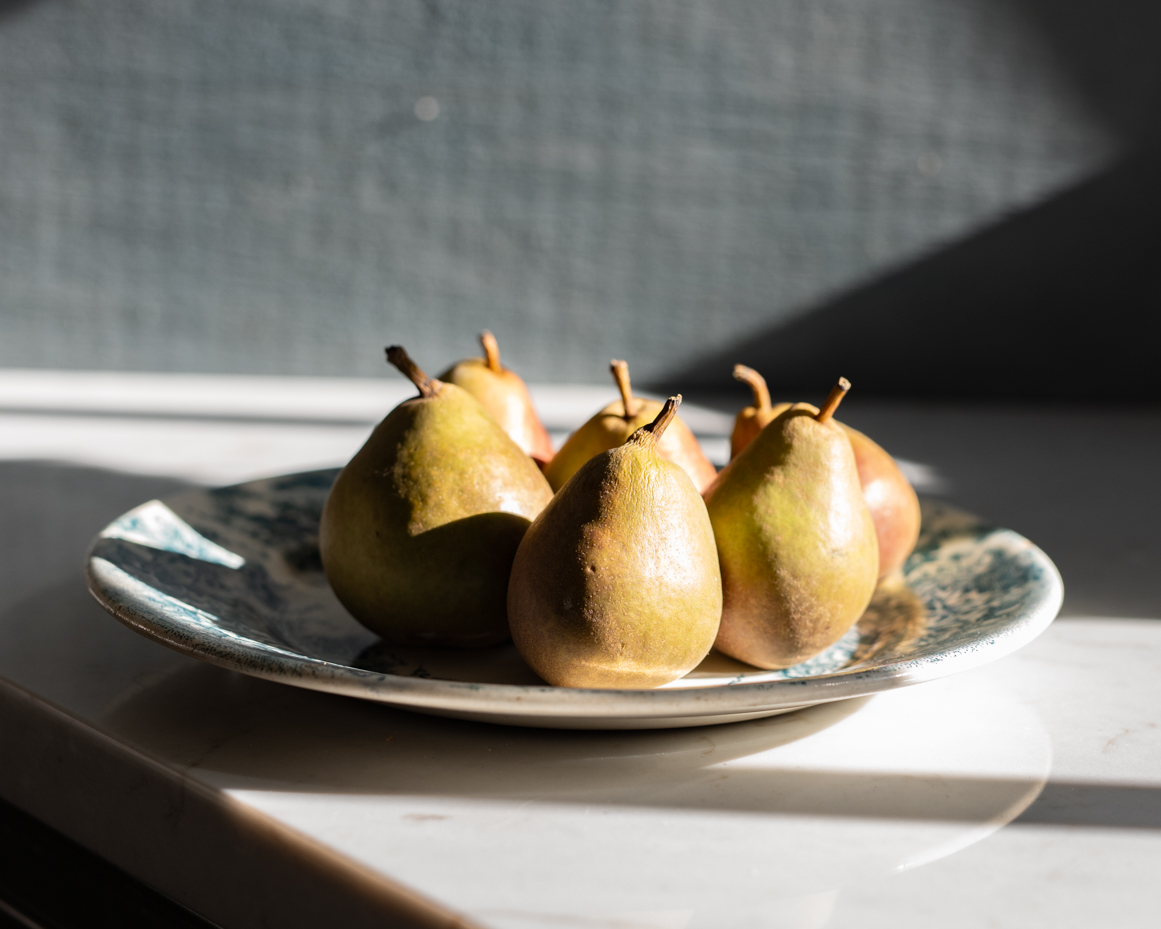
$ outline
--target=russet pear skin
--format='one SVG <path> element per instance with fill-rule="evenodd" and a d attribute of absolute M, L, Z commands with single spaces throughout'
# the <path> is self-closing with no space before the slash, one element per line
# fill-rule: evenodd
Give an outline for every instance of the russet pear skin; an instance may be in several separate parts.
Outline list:
<path fill-rule="evenodd" d="M 723 617 L 715 646 L 727 655 L 761 668 L 774 669 L 794 666 L 836 642 L 859 618 L 869 603 L 878 578 L 878 549 L 874 522 L 864 499 L 851 443 L 843 429 L 832 420 L 817 422 L 817 409 L 807 404 L 797 404 L 782 412 L 722 471 L 704 494 L 718 546 L 724 594 Z"/>
<path fill-rule="evenodd" d="M 524 660 L 548 683 L 567 687 L 637 689 L 657 687 L 680 677 L 698 665 L 713 645 L 722 611 L 721 578 L 712 527 L 703 501 L 688 475 L 649 445 L 631 440 L 618 448 L 603 451 L 586 461 L 560 490 L 528 530 L 517 552 L 509 585 L 508 604 L 513 639 Z"/>
<path fill-rule="evenodd" d="M 890 454 L 864 434 L 839 422 L 850 439 L 866 501 L 875 524 L 880 553 L 880 576 L 885 577 L 900 568 L 917 543 L 920 527 L 920 507 L 916 493 Z M 787 403 L 771 404 L 764 379 L 755 370 L 738 364 L 734 371 L 735 378 L 749 384 L 753 390 L 755 403 L 742 409 L 737 415 L 731 438 L 731 458 L 735 457 L 754 440 L 764 427 L 792 405 Z"/>
<path fill-rule="evenodd" d="M 885 577 L 899 570 L 917 543 L 921 526 L 921 511 L 917 494 L 890 454 L 866 435 L 840 422 L 851 443 L 857 465 L 864 496 L 875 524 L 880 558 L 880 577 Z"/>
<path fill-rule="evenodd" d="M 454 385 L 437 382 L 436 395 L 404 401 L 385 418 L 336 479 L 324 507 L 320 529 L 320 550 L 326 575 L 339 600 L 357 620 L 389 642 L 470 647 L 498 644 L 509 637 L 506 609 L 507 581 L 518 545 L 528 527 L 553 495 L 537 465 L 518 447 L 470 394 Z"/>
<path fill-rule="evenodd" d="M 792 405 L 788 403 L 780 403 L 762 408 L 751 406 L 744 407 L 737 415 L 731 437 L 731 459 L 736 456 L 748 445 L 752 442 L 766 425 Z"/>
<path fill-rule="evenodd" d="M 473 395 L 516 444 L 543 467 L 553 458 L 553 450 L 550 437 L 537 414 L 527 387 L 522 378 L 512 370 L 500 365 L 494 339 L 486 330 L 480 339 L 491 338 L 491 345 L 485 343 L 486 357 L 475 357 L 462 360 L 438 377 L 440 381 L 453 384 Z"/>
<path fill-rule="evenodd" d="M 558 491 L 583 464 L 600 453 L 620 446 L 638 429 L 651 423 L 663 408 L 663 402 L 642 398 L 633 398 L 636 408 L 632 417 L 625 418 L 623 401 L 619 400 L 610 403 L 572 434 L 545 469 L 545 474 L 554 490 Z M 657 453 L 680 466 L 690 477 L 700 492 L 717 476 L 716 469 L 703 453 L 695 436 L 686 424 L 677 417 L 666 429 L 657 442 Z"/>
<path fill-rule="evenodd" d="M 761 374 L 748 366 L 736 364 L 733 371 L 733 378 L 750 386 L 753 396 L 753 404 L 745 407 L 737 414 L 731 436 L 731 459 L 739 454 L 758 434 L 765 426 L 791 405 L 787 403 L 772 405 L 767 384 Z"/>

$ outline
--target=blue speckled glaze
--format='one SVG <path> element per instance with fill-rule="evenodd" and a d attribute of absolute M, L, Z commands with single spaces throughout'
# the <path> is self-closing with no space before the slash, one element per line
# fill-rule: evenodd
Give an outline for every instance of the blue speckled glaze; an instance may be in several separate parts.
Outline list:
<path fill-rule="evenodd" d="M 225 667 L 290 684 L 386 702 L 427 712 L 523 725 L 583 728 L 639 728 L 701 725 L 769 715 L 815 703 L 861 695 L 936 677 L 1000 657 L 1032 639 L 1056 616 L 1063 590 L 1055 567 L 1034 545 L 1011 531 L 992 528 L 948 506 L 925 501 L 921 540 L 898 578 L 884 582 L 860 623 L 830 649 L 791 669 L 763 672 L 714 653 L 685 678 L 654 691 L 578 690 L 545 686 L 523 663 L 511 645 L 479 650 L 403 648 L 384 644 L 347 614 L 330 591 L 318 556 L 317 531 L 322 506 L 337 470 L 285 476 L 149 502 L 115 520 L 93 543 L 86 567 L 91 590 L 109 611 L 132 628 L 181 651 Z"/>

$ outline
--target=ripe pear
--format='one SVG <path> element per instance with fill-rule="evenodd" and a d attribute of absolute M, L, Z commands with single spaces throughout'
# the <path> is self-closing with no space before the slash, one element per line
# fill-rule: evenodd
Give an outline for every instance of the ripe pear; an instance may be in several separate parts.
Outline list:
<path fill-rule="evenodd" d="M 821 410 L 799 403 L 780 413 L 720 474 L 704 495 L 717 541 L 723 581 L 724 605 L 716 646 L 723 653 L 761 668 L 776 669 L 796 665 L 836 642 L 859 618 L 869 603 L 878 578 L 878 549 L 874 524 L 863 495 L 850 440 L 831 416 L 849 385 L 843 378 Z"/>
<path fill-rule="evenodd" d="M 897 571 L 912 552 L 918 540 L 921 526 L 921 512 L 917 494 L 890 454 L 864 434 L 840 422 L 850 441 L 856 462 L 863 493 L 875 524 L 880 557 L 880 577 L 884 577 Z"/>
<path fill-rule="evenodd" d="M 890 454 L 864 434 L 839 422 L 851 442 L 865 499 L 875 524 L 879 548 L 880 576 L 884 577 L 900 568 L 918 541 L 921 520 L 918 496 Z M 771 404 L 768 388 L 763 377 L 751 368 L 739 364 L 734 367 L 734 377 L 748 384 L 753 391 L 754 405 L 745 407 L 737 416 L 731 439 L 731 457 L 736 457 L 768 423 L 790 407 L 788 403 Z"/>
<path fill-rule="evenodd" d="M 610 403 L 572 434 L 546 468 L 545 473 L 554 491 L 559 491 L 570 477 L 586 462 L 600 453 L 620 446 L 640 428 L 651 423 L 663 408 L 662 402 L 632 396 L 627 363 L 621 360 L 612 360 L 610 368 L 621 394 L 621 399 Z M 680 466 L 690 477 L 699 490 L 703 490 L 716 476 L 716 469 L 704 455 L 696 438 L 686 424 L 678 418 L 665 430 L 657 444 L 658 454 Z"/>
<path fill-rule="evenodd" d="M 754 404 L 743 408 L 737 415 L 731 437 L 731 458 L 736 457 L 758 434 L 765 426 L 791 405 L 787 403 L 772 405 L 768 388 L 764 378 L 757 371 L 744 365 L 736 364 L 733 371 L 734 378 L 747 384 L 752 389 Z"/>
<path fill-rule="evenodd" d="M 525 661 L 548 683 L 568 687 L 646 689 L 677 679 L 698 665 L 713 645 L 721 615 L 722 587 L 714 536 L 705 504 L 685 470 L 658 454 L 659 439 L 672 427 L 680 396 L 670 398 L 650 425 L 637 429 L 623 445 L 592 457 L 572 476 L 533 523 L 519 546 L 509 582 L 508 607 L 514 644 Z"/>
<path fill-rule="evenodd" d="M 521 537 L 553 495 L 542 473 L 470 394 L 456 386 L 427 377 L 399 346 L 387 349 L 388 359 L 416 384 L 420 394 L 393 409 L 338 476 L 325 503 L 320 525 L 320 550 L 325 573 L 337 597 L 358 621 L 392 643 L 485 647 L 508 639 L 506 604 L 507 580 Z"/>
<path fill-rule="evenodd" d="M 484 330 L 479 337 L 485 357 L 468 358 L 460 361 L 438 377 L 442 382 L 454 384 L 473 395 L 519 447 L 543 468 L 553 457 L 553 449 L 549 435 L 536 413 L 531 396 L 523 379 L 512 370 L 501 366 L 498 343 L 490 331 Z"/>

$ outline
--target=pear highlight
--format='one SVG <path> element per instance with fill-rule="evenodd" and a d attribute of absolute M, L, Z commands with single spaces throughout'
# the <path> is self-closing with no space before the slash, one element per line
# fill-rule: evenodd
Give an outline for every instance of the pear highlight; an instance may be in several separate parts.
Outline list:
<path fill-rule="evenodd" d="M 651 423 L 663 408 L 662 402 L 633 396 L 626 361 L 612 360 L 610 370 L 621 394 L 621 399 L 610 403 L 572 434 L 545 469 L 545 474 L 554 490 L 559 491 L 568 479 L 579 470 L 584 463 L 600 453 L 620 446 L 639 429 Z M 699 491 L 710 484 L 718 472 L 705 456 L 696 438 L 686 424 L 677 418 L 665 431 L 657 443 L 658 454 L 680 466 L 690 477 Z"/>
<path fill-rule="evenodd" d="M 790 668 L 833 644 L 858 620 L 872 598 L 878 575 L 878 546 L 874 523 L 865 501 L 851 443 L 832 415 L 851 385 L 841 378 L 820 410 L 808 404 L 795 404 L 774 418 L 718 476 L 705 495 L 721 565 L 724 606 L 716 647 L 729 656 L 765 669 Z"/>
<path fill-rule="evenodd" d="M 670 398 L 652 422 L 636 430 L 620 447 L 598 453 L 580 466 L 529 528 L 517 552 L 509 584 L 508 607 L 513 639 L 523 659 L 548 683 L 570 687 L 642 689 L 656 687 L 680 677 L 699 664 L 713 645 L 722 611 L 721 573 L 709 515 L 695 485 L 683 469 L 660 455 L 658 447 L 666 429 L 673 426 L 680 396 Z"/>
<path fill-rule="evenodd" d="M 325 573 L 339 600 L 358 621 L 390 642 L 469 647 L 496 644 L 508 638 L 507 580 L 516 551 L 529 525 L 553 496 L 541 472 L 468 391 L 425 375 L 401 347 L 387 348 L 387 358 L 415 384 L 420 394 L 393 409 L 338 476 L 325 503 L 320 526 L 320 550 Z"/>
<path fill-rule="evenodd" d="M 543 467 L 554 457 L 550 436 L 536 413 L 531 396 L 523 379 L 513 371 L 501 365 L 498 343 L 490 331 L 484 330 L 480 335 L 480 342 L 485 356 L 461 360 L 439 377 L 442 382 L 454 384 L 472 395 L 521 449 Z"/>
<path fill-rule="evenodd" d="M 917 543 L 921 520 L 919 500 L 913 488 L 890 454 L 867 436 L 847 425 L 839 423 L 851 442 L 857 465 L 864 496 L 875 524 L 880 556 L 880 576 L 885 577 L 900 568 Z M 766 381 L 756 370 L 739 364 L 734 367 L 734 377 L 750 385 L 754 396 L 754 405 L 745 407 L 737 416 L 731 439 L 731 458 L 735 457 L 756 438 L 761 429 L 791 406 L 787 403 L 771 404 Z"/>

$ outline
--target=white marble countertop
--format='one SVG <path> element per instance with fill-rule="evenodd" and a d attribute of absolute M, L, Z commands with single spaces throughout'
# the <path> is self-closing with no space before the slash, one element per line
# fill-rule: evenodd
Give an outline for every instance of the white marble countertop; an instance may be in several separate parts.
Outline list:
<path fill-rule="evenodd" d="M 137 636 L 103 613 L 85 592 L 79 564 L 90 537 L 119 512 L 197 481 L 213 483 L 341 462 L 359 445 L 381 402 L 395 402 L 395 382 L 0 373 L 0 520 L 5 528 L 0 575 L 0 795 L 224 927 L 391 925 L 691 929 L 714 927 L 1143 926 L 1155 924 L 1151 882 L 1161 862 L 1161 586 L 1153 577 L 1159 497 L 1151 474 L 1161 440 L 1156 411 L 1122 412 L 1113 424 L 1089 411 L 852 405 L 849 419 L 910 460 L 950 499 L 1027 534 L 1059 560 L 1069 593 L 1064 615 L 1039 639 L 1010 658 L 942 681 L 760 721 L 696 730 L 588 733 L 513 729 L 427 717 L 250 679 L 200 664 Z M 604 400 L 605 391 L 548 388 L 537 390 L 551 427 L 562 431 Z M 695 426 L 719 441 L 729 419 L 705 409 Z M 1094 488 L 1062 518 L 1061 485 Z M 1145 564 L 1092 571 L 1113 550 Z"/>

